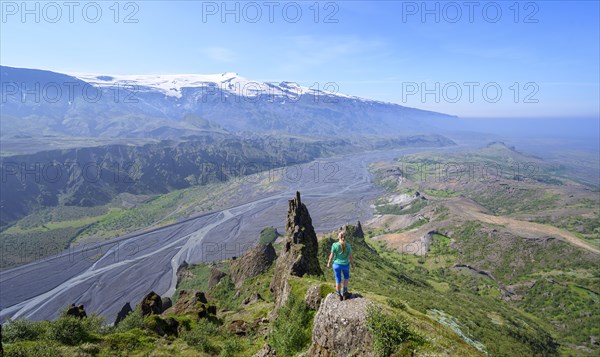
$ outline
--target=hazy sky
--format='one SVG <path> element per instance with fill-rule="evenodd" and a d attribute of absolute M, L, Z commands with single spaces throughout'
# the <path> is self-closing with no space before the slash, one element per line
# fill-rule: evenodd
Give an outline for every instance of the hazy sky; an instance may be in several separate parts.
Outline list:
<path fill-rule="evenodd" d="M 163 74 L 236 72 L 249 79 L 265 81 L 293 81 L 304 85 L 335 90 L 344 93 L 463 116 L 510 117 L 599 116 L 600 9 L 597 1 L 571 1 L 503 2 L 342 1 L 320 2 L 265 1 L 245 2 L 175 1 L 91 2 L 29 2 L 24 10 L 21 1 L 1 1 L 0 63 L 9 66 L 104 74 Z"/>

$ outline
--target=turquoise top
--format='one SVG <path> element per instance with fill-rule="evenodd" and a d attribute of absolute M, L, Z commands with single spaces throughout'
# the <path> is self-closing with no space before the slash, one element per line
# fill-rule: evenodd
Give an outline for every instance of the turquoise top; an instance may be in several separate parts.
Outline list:
<path fill-rule="evenodd" d="M 349 263 L 348 255 L 352 254 L 352 249 L 350 244 L 346 242 L 344 252 L 342 252 L 342 247 L 340 243 L 339 242 L 335 242 L 332 246 L 331 251 L 334 255 L 334 256 L 333 264 L 346 265 L 350 264 Z"/>

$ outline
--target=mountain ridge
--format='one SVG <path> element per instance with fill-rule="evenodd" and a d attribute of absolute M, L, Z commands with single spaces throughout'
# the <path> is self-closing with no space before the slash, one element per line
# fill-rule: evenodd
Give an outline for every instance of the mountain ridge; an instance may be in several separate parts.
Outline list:
<path fill-rule="evenodd" d="M 218 75 L 196 75 L 192 79 L 176 75 L 158 76 L 144 76 L 74 75 L 49 71 L 0 66 L 1 89 L 3 118 L 2 137 L 54 135 L 101 138 L 110 137 L 170 139 L 211 131 L 215 127 L 231 132 L 283 133 L 304 135 L 347 136 L 359 133 L 386 136 L 401 134 L 439 133 L 435 124 L 455 118 L 449 115 L 388 103 L 303 87 L 291 82 L 281 82 L 277 84 L 250 81 L 230 73 L 217 83 Z M 198 126 L 184 118 L 191 115 L 201 118 L 203 124 Z"/>

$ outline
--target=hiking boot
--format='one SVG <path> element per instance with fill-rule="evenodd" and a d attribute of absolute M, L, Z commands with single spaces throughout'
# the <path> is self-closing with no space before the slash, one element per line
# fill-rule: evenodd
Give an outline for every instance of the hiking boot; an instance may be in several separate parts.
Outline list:
<path fill-rule="evenodd" d="M 340 301 L 343 301 L 344 299 L 344 295 L 342 294 L 338 294 Z"/>
<path fill-rule="evenodd" d="M 351 299 L 352 295 L 352 294 L 347 291 L 343 293 L 343 296 L 344 300 Z"/>

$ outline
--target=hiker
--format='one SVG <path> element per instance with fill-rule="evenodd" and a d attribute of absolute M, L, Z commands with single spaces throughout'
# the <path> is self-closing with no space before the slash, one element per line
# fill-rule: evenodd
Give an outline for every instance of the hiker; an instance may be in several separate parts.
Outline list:
<path fill-rule="evenodd" d="M 333 269 L 335 274 L 336 284 L 336 290 L 341 302 L 342 300 L 350 298 L 351 294 L 348 291 L 348 284 L 350 276 L 350 262 L 353 268 L 356 266 L 353 258 L 351 245 L 345 241 L 346 235 L 345 230 L 338 233 L 338 242 L 336 242 L 332 245 L 331 252 L 327 266 L 329 269 L 333 259 Z M 341 292 L 342 273 L 344 277 L 343 286 L 343 293 Z"/>

